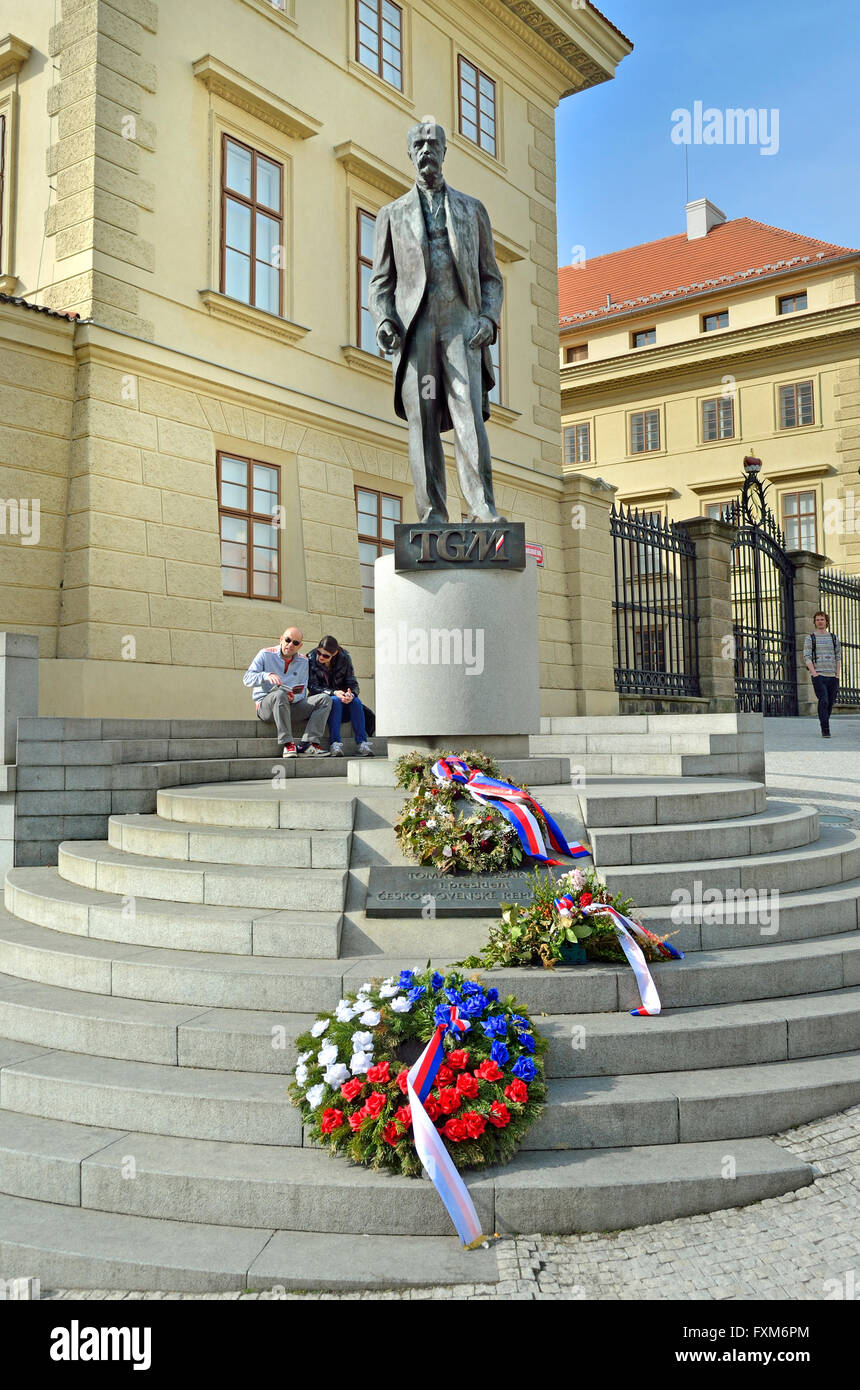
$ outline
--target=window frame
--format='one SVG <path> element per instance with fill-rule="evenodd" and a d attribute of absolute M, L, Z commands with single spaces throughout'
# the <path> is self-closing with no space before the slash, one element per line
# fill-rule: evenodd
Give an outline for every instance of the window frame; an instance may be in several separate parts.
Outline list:
<path fill-rule="evenodd" d="M 639 349 L 644 347 L 656 345 L 656 324 L 645 329 L 631 330 L 630 337 L 630 345 L 631 349 Z M 646 342 L 642 343 L 637 343 L 637 337 L 649 334 L 653 334 L 653 338 Z"/>
<path fill-rule="evenodd" d="M 355 299 L 353 323 L 355 335 L 355 346 L 359 349 L 386 361 L 385 355 L 375 343 L 373 349 L 365 348 L 361 340 L 362 314 L 365 307 L 362 302 L 362 266 L 373 263 L 362 256 L 362 216 L 371 219 L 375 229 L 378 213 L 373 213 L 359 202 L 355 203 L 355 264 L 356 268 L 355 281 Z"/>
<path fill-rule="evenodd" d="M 780 431 L 816 426 L 815 378 L 806 378 L 793 382 L 777 383 L 777 426 Z M 801 421 L 798 405 L 798 392 L 800 388 L 808 385 L 811 411 L 811 419 Z M 784 423 L 783 393 L 791 390 L 793 394 L 794 410 L 796 418 L 794 424 Z"/>
<path fill-rule="evenodd" d="M 735 403 L 733 396 L 720 396 L 703 398 L 700 402 L 700 427 L 702 443 L 719 443 L 737 439 Z M 706 432 L 705 410 L 707 406 L 712 404 L 716 405 L 716 418 L 717 434 L 709 438 Z M 731 412 L 731 431 L 728 435 L 719 433 L 721 422 L 722 402 L 727 402 Z"/>
<path fill-rule="evenodd" d="M 565 345 L 563 352 L 563 365 L 569 365 L 588 360 L 588 342 L 581 344 Z M 578 352 L 582 354 L 577 357 L 567 355 Z"/>
<path fill-rule="evenodd" d="M 628 441 L 629 454 L 635 458 L 645 453 L 660 453 L 664 448 L 661 415 L 661 408 L 657 406 L 629 412 Z M 654 414 L 657 418 L 657 434 L 658 442 L 655 448 L 649 449 L 647 445 L 647 415 Z M 638 450 L 634 449 L 633 432 L 635 418 L 642 416 L 644 449 Z"/>
<path fill-rule="evenodd" d="M 777 312 L 778 316 L 782 316 L 794 313 L 804 312 L 808 310 L 808 291 L 806 289 L 777 297 Z M 802 296 L 806 302 L 800 307 L 795 305 L 790 310 L 782 307 L 789 300 L 795 301 Z"/>
<path fill-rule="evenodd" d="M 394 541 L 387 541 L 382 538 L 382 501 L 385 499 L 398 502 L 400 510 L 399 522 L 396 518 L 394 524 L 403 524 L 403 497 L 399 494 L 389 493 L 363 483 L 354 483 L 354 497 L 356 509 L 357 544 L 373 544 L 377 546 L 377 558 L 394 550 Z M 361 533 L 359 529 L 359 515 L 358 492 L 375 493 L 377 500 L 377 536 L 371 536 Z M 361 565 L 366 562 L 362 561 L 359 547 L 359 572 L 363 606 L 365 585 L 361 580 Z M 363 607 L 364 613 L 375 613 L 375 604 L 372 608 Z"/>
<path fill-rule="evenodd" d="M 700 324 L 700 331 L 704 333 L 709 332 L 718 331 L 730 327 L 729 318 L 729 307 L 718 311 L 710 311 L 701 315 Z M 708 327 L 708 319 L 719 319 L 725 316 L 726 322 L 724 323 L 716 322 Z"/>
<path fill-rule="evenodd" d="M 274 523 L 271 513 L 255 513 L 250 510 L 244 511 L 222 505 L 221 497 L 222 475 L 222 458 L 245 463 L 251 471 L 255 465 L 275 470 L 277 477 L 277 496 L 279 508 L 283 506 L 283 482 L 281 465 L 263 460 L 241 455 L 229 449 L 217 449 L 216 454 L 216 481 L 219 527 L 219 556 L 222 543 L 221 526 L 222 516 L 230 516 L 248 521 L 250 538 L 247 544 L 248 556 L 247 570 L 249 589 L 246 593 L 223 589 L 223 575 L 221 579 L 223 596 L 248 600 L 280 603 L 282 599 L 283 581 L 283 559 L 281 551 L 281 540 L 282 528 Z M 254 521 L 265 521 L 275 529 L 278 539 L 277 552 L 277 594 L 260 594 L 253 592 L 253 559 L 254 545 L 252 528 Z M 253 474 L 250 472 L 248 485 L 249 501 L 253 502 Z"/>
<path fill-rule="evenodd" d="M 807 548 L 802 543 L 802 519 L 812 516 L 813 526 L 813 544 L 811 548 L 814 553 L 818 553 L 818 496 L 816 487 L 789 489 L 779 494 L 780 525 L 786 540 L 786 550 L 803 550 Z M 785 501 L 792 497 L 798 498 L 798 509 L 794 517 L 786 517 Z M 788 521 L 796 522 L 798 546 L 791 546 L 788 542 Z M 808 496 L 812 498 L 812 512 L 800 510 L 800 497 Z"/>
<path fill-rule="evenodd" d="M 400 20 L 399 70 L 400 80 L 399 85 L 392 82 L 383 74 L 383 63 L 382 10 L 385 0 L 362 0 L 368 6 L 375 4 L 379 26 L 378 33 L 379 43 L 378 66 L 375 70 L 360 57 L 360 16 L 361 0 L 354 0 L 354 24 L 353 28 L 354 48 L 354 61 L 364 70 L 402 96 L 406 94 L 405 32 L 406 28 L 404 7 L 393 0 L 386 1 L 399 12 Z"/>
<path fill-rule="evenodd" d="M 457 56 L 457 79 L 456 83 L 457 111 L 457 131 L 461 138 L 490 158 L 500 162 L 500 134 L 498 88 L 498 82 L 464 54 L 458 51 Z M 477 141 L 463 130 L 462 93 L 462 70 L 464 62 L 475 72 L 475 87 L 477 99 L 476 109 L 477 115 Z M 482 77 L 493 87 L 492 112 L 494 148 L 490 149 L 482 140 L 481 116 L 482 112 L 480 81 Z"/>
<path fill-rule="evenodd" d="M 592 447 L 592 441 L 591 420 L 577 421 L 563 427 L 563 462 L 565 467 L 574 467 L 582 464 L 594 462 Z M 578 432 L 583 429 L 587 432 L 587 457 L 579 458 L 579 447 Z M 572 434 L 574 442 L 572 459 L 568 457 L 568 438 Z"/>
<path fill-rule="evenodd" d="M 285 319 L 285 285 L 286 265 L 276 266 L 278 277 L 278 313 L 254 303 L 256 285 L 256 215 L 258 211 L 278 222 L 280 226 L 279 246 L 283 247 L 286 259 L 285 163 L 259 150 L 223 128 L 221 132 L 220 175 L 219 275 L 219 293 L 254 310 Z M 247 301 L 228 294 L 226 287 L 226 212 L 228 195 L 249 208 L 251 225 L 250 280 L 250 297 Z M 249 152 L 252 157 L 251 187 L 253 196 L 250 200 L 227 185 L 227 151 L 228 141 Z M 276 214 L 264 204 L 258 203 L 256 197 L 256 177 L 258 156 L 279 168 L 280 213 Z"/>
<path fill-rule="evenodd" d="M 710 508 L 719 508 L 723 514 L 731 504 L 733 499 L 731 497 L 716 501 L 703 501 L 702 506 L 702 515 L 708 519 L 721 520 L 725 520 L 724 515 L 714 517 L 711 513 Z"/>

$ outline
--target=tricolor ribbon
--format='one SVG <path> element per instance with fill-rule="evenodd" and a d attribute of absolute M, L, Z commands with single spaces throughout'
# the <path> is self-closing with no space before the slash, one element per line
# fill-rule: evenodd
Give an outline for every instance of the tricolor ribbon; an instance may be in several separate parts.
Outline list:
<path fill-rule="evenodd" d="M 567 842 L 560 828 L 546 810 L 526 792 L 516 786 L 496 779 L 468 766 L 461 758 L 442 758 L 433 765 L 432 773 L 440 784 L 455 782 L 463 785 L 466 792 L 480 805 L 490 805 L 506 818 L 516 831 L 524 852 L 534 859 L 554 866 L 562 861 L 550 858 L 537 816 L 544 820 L 551 849 L 569 858 L 589 857 L 592 852 L 588 847 L 577 842 Z"/>
<path fill-rule="evenodd" d="M 661 1012 L 661 1004 L 658 992 L 644 955 L 635 937 L 650 943 L 667 959 L 683 959 L 683 953 L 668 942 L 662 941 L 641 924 L 622 914 L 611 905 L 603 903 L 593 903 L 577 908 L 584 915 L 606 915 L 611 918 L 615 927 L 620 945 L 635 975 L 643 1006 L 630 1011 L 633 1016 L 658 1016 Z M 577 906 L 570 895 L 554 900 L 555 907 L 561 917 L 571 917 Z"/>
<path fill-rule="evenodd" d="M 415 1147 L 425 1169 L 453 1222 L 463 1245 L 470 1246 L 483 1240 L 480 1222 L 470 1195 L 451 1158 L 439 1133 L 424 1108 L 424 1101 L 430 1092 L 440 1067 L 444 1062 L 443 1035 L 448 1030 L 464 1031 L 470 1027 L 468 1021 L 460 1019 L 457 1006 L 450 1006 L 450 1023 L 438 1025 L 431 1040 L 408 1073 L 407 1089 L 411 1110 Z"/>

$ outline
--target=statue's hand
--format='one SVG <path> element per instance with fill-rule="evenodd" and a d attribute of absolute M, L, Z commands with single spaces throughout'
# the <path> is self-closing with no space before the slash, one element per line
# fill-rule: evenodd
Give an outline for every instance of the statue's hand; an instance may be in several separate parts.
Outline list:
<path fill-rule="evenodd" d="M 389 320 L 380 325 L 377 331 L 377 342 L 381 351 L 389 355 L 397 351 L 400 346 L 400 334 L 396 326 Z"/>
<path fill-rule="evenodd" d="M 474 333 L 469 343 L 470 348 L 476 349 L 481 348 L 492 341 L 494 334 L 494 326 L 491 320 L 484 316 L 480 316 Z"/>

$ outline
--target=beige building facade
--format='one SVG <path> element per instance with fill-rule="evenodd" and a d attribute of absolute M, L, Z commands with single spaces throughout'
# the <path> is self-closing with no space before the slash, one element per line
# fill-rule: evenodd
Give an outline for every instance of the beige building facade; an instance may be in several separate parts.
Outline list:
<path fill-rule="evenodd" d="M 575 628 L 559 431 L 554 110 L 562 97 L 610 77 L 632 45 L 593 7 L 508 3 L 394 3 L 384 0 L 192 0 L 174 7 L 145 0 L 62 0 L 57 4 L 21 2 L 5 6 L 13 33 L 0 43 L 0 112 L 4 144 L 0 300 L 0 490 L 6 503 L 0 545 L 0 628 L 40 636 L 40 714 L 235 717 L 250 711 L 238 673 L 291 622 L 303 627 L 309 644 L 332 632 L 351 652 L 367 698 L 373 703 L 372 559 L 390 542 L 393 521 L 413 517 L 404 424 L 393 416 L 391 365 L 374 351 L 365 313 L 368 248 L 375 212 L 411 184 L 405 132 L 428 113 L 450 132 L 445 177 L 487 204 L 506 290 L 497 357 L 499 383 L 489 428 L 499 504 L 545 551 L 540 573 L 541 675 L 545 713 L 575 713 Z M 456 473 L 450 453 L 450 513 L 457 515 Z"/>
<path fill-rule="evenodd" d="M 619 501 L 670 520 L 719 515 L 723 506 L 741 491 L 745 454 L 761 457 L 770 506 L 784 532 L 788 549 L 815 551 L 852 575 L 860 572 L 860 252 L 741 219 L 730 221 L 704 198 L 687 206 L 687 233 L 560 269 L 560 348 L 565 471 L 601 476 L 616 488 Z"/>

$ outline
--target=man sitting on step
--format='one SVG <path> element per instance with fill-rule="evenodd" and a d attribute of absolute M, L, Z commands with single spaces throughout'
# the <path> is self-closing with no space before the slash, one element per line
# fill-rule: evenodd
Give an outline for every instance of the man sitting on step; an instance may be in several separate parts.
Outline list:
<path fill-rule="evenodd" d="M 278 645 L 262 649 L 256 656 L 243 677 L 244 686 L 250 686 L 260 720 L 275 722 L 279 744 L 283 749 L 283 758 L 296 757 L 299 752 L 319 756 L 328 756 L 328 752 L 322 748 L 320 740 L 325 728 L 332 702 L 328 694 L 308 695 L 308 660 L 298 653 L 304 639 L 301 630 L 291 627 L 284 632 Z M 292 722 L 293 716 L 306 719 L 305 741 L 297 746 L 293 737 Z"/>

